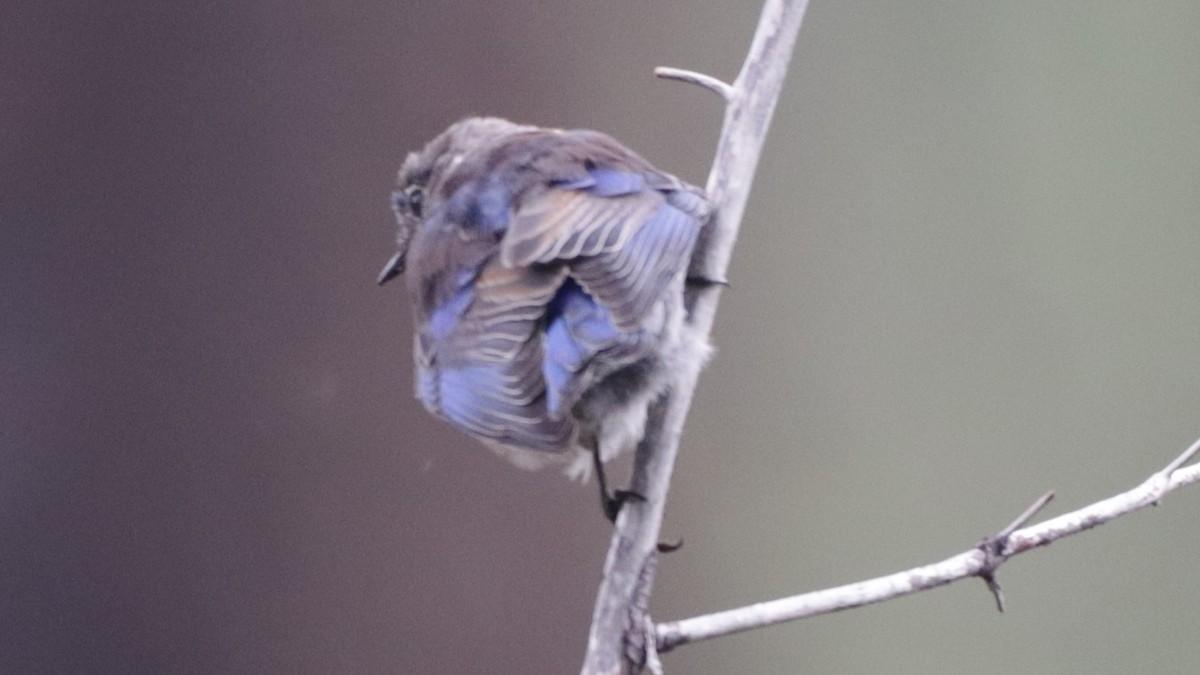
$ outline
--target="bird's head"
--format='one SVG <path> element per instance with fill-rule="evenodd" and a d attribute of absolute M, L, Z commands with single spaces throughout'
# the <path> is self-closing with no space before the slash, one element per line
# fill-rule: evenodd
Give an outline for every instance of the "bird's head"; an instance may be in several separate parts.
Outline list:
<path fill-rule="evenodd" d="M 398 174 L 397 188 L 392 195 L 392 207 L 398 223 L 397 251 L 384 267 L 378 278 L 378 283 L 382 284 L 403 273 L 409 244 L 415 232 L 422 222 L 438 212 L 457 187 L 466 179 L 464 169 L 472 163 L 467 161 L 474 150 L 480 148 L 492 148 L 505 137 L 532 131 L 535 127 L 519 125 L 500 118 L 475 117 L 465 119 L 451 126 L 431 141 L 419 152 L 409 153 Z"/>

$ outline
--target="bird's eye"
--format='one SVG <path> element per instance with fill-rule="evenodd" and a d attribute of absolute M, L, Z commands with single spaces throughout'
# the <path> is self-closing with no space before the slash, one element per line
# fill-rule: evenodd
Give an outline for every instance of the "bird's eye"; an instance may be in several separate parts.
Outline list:
<path fill-rule="evenodd" d="M 392 193 L 393 209 L 398 217 L 405 214 L 410 214 L 418 218 L 422 217 L 422 207 L 424 199 L 424 193 L 423 188 L 417 185 L 410 185 L 401 190 L 396 191 Z"/>
<path fill-rule="evenodd" d="M 415 216 L 421 217 L 422 213 L 422 207 L 424 199 L 424 190 L 419 186 L 415 185 L 411 185 L 404 190 L 404 197 L 408 207 Z"/>

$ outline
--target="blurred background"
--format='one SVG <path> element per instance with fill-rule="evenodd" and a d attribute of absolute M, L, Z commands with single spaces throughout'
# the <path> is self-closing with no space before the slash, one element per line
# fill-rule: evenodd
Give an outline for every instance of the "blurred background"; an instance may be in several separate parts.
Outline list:
<path fill-rule="evenodd" d="M 400 286 L 374 287 L 375 274 L 394 250 L 389 195 L 401 159 L 457 118 L 478 113 L 611 132 L 661 167 L 702 185 L 723 110 L 707 91 L 651 77 L 653 66 L 673 64 L 732 79 L 751 40 L 758 3 L 660 1 L 574 2 L 75 2 L 8 0 L 0 11 L 0 673 L 576 673 L 610 533 L 592 491 L 552 473 L 522 473 L 425 413 L 411 395 L 409 307 Z M 897 571 L 966 550 L 1053 487 L 1052 516 L 1137 485 L 1200 434 L 1200 3 L 832 2 L 813 1 L 759 172 L 715 330 L 717 356 L 702 381 L 679 461 L 663 535 L 687 542 L 661 563 L 652 614 L 673 619 Z M 1001 572 L 1010 610 L 1000 616 L 981 582 L 970 581 L 903 600 L 682 648 L 664 658 L 669 673 L 1184 673 L 1200 664 L 1200 490 L 1193 488 L 1113 524 L 1011 561 Z"/>

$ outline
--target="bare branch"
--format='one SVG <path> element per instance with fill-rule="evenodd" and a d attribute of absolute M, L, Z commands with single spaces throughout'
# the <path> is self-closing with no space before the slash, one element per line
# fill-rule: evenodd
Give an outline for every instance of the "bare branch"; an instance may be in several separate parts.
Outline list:
<path fill-rule="evenodd" d="M 656 628 L 658 652 L 664 652 L 680 645 L 761 627 L 879 602 L 933 588 L 973 576 L 985 578 L 1003 610 L 1002 594 L 994 580 L 994 571 L 1010 557 L 1108 522 L 1120 516 L 1155 503 L 1171 491 L 1200 480 L 1200 464 L 1180 468 L 1200 450 L 1199 440 L 1176 459 L 1135 488 L 1115 496 L 1032 526 L 1017 529 L 1050 499 L 1049 494 L 1041 498 L 1004 531 L 985 540 L 980 546 L 937 563 L 869 580 L 674 622 L 661 623 Z"/>
<path fill-rule="evenodd" d="M 746 61 L 732 87 L 707 87 L 722 94 L 727 103 L 724 122 L 706 189 L 715 214 L 703 229 L 689 268 L 689 278 L 709 280 L 716 283 L 690 285 L 686 300 L 689 311 L 686 339 L 705 343 L 712 327 L 720 292 L 758 161 L 807 4 L 807 0 L 766 0 Z M 636 453 L 632 489 L 646 499 L 627 503 L 619 514 L 605 564 L 603 580 L 599 589 L 582 672 L 589 675 L 613 674 L 642 665 L 624 656 L 626 643 L 639 642 L 654 578 L 652 562 L 654 556 L 670 481 L 682 431 L 698 378 L 700 363 L 680 369 L 667 395 L 652 409 L 645 434 Z M 689 78 L 704 87 L 718 81 L 705 76 Z"/>

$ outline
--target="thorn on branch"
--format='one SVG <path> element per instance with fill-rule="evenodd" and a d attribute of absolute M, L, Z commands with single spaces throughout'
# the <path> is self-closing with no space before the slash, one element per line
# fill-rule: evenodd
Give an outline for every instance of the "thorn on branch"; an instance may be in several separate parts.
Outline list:
<path fill-rule="evenodd" d="M 995 578 L 994 573 L 989 573 L 980 575 L 995 598 L 998 612 L 1004 613 L 1005 609 L 1005 604 L 1003 590 L 1000 584 Z"/>
<path fill-rule="evenodd" d="M 677 538 L 675 541 L 667 542 L 660 541 L 656 546 L 656 550 L 661 554 L 670 553 L 677 551 L 683 546 L 684 542 L 683 538 Z"/>
<path fill-rule="evenodd" d="M 704 288 L 712 286 L 720 286 L 724 288 L 731 288 L 731 283 L 727 280 L 710 278 L 702 276 L 689 276 L 684 280 L 688 285 L 697 288 Z"/>
<path fill-rule="evenodd" d="M 1022 527 L 1039 512 L 1054 498 L 1054 491 L 1049 491 L 1034 502 L 1019 516 L 996 536 L 1006 538 L 1018 529 Z"/>
<path fill-rule="evenodd" d="M 1050 491 L 1043 495 L 1032 504 L 1019 516 L 1000 532 L 984 539 L 978 547 L 983 553 L 985 558 L 982 568 L 977 574 L 986 584 L 988 589 L 994 596 L 998 611 L 1003 613 L 1005 609 L 1005 602 L 1002 588 L 995 576 L 998 569 L 1008 558 L 1006 552 L 1009 538 L 1014 532 L 1022 527 L 1053 499 L 1054 493 Z"/>
<path fill-rule="evenodd" d="M 734 87 L 714 77 L 698 72 L 682 69 L 660 66 L 655 69 L 655 76 L 665 79 L 670 79 L 697 85 L 715 93 L 727 103 L 731 102 L 738 96 Z"/>

